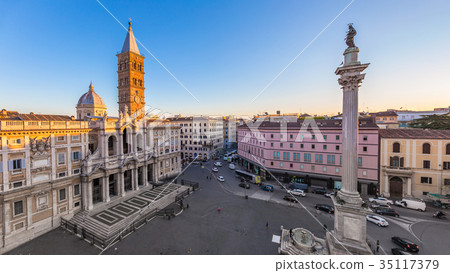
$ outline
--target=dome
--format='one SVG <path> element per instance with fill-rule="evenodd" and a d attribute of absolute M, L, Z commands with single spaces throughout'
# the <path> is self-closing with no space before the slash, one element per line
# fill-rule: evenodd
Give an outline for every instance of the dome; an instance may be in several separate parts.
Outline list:
<path fill-rule="evenodd" d="M 105 105 L 104 102 L 100 96 L 96 93 L 95 92 L 92 83 L 92 81 L 89 87 L 89 91 L 82 95 L 79 100 L 77 104 L 77 106 L 84 105 Z"/>

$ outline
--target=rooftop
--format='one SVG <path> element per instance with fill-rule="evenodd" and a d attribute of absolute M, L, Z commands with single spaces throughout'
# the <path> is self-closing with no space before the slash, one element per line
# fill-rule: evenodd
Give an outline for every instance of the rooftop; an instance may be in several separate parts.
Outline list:
<path fill-rule="evenodd" d="M 450 130 L 439 130 L 419 129 L 415 129 L 412 128 L 408 129 L 380 129 L 379 132 L 380 137 L 385 138 L 396 138 L 417 139 L 450 139 Z"/>

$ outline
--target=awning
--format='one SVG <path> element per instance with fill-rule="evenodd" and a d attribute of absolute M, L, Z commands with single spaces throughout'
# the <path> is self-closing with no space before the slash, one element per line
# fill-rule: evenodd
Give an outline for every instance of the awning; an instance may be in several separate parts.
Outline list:
<path fill-rule="evenodd" d="M 442 199 L 446 199 L 450 200 L 450 195 L 446 195 L 438 194 L 428 193 L 428 195 L 429 195 L 436 198 Z"/>

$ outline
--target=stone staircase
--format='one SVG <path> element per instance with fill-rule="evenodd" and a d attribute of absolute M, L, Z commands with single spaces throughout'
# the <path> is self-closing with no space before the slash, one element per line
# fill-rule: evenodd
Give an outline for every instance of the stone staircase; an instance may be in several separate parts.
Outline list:
<path fill-rule="evenodd" d="M 82 238 L 85 239 L 103 249 L 112 243 L 123 238 L 157 216 L 158 212 L 172 204 L 178 199 L 186 196 L 192 192 L 191 187 L 179 185 L 172 185 L 168 189 L 161 191 L 164 186 L 157 188 L 153 194 L 160 194 L 164 196 L 153 202 L 149 197 L 140 196 L 140 194 L 148 190 L 137 191 L 132 195 L 117 199 L 102 207 L 96 208 L 91 211 L 82 211 L 76 214 L 70 219 L 62 219 L 61 226 L 69 231 Z M 124 218 L 111 225 L 103 223 L 94 217 L 92 217 L 115 206 L 121 204 L 125 204 L 126 201 L 135 197 L 146 200 L 151 203 L 143 208 L 134 207 L 135 211 L 127 216 L 119 215 Z M 126 206 L 133 207 L 132 204 L 127 203 Z"/>

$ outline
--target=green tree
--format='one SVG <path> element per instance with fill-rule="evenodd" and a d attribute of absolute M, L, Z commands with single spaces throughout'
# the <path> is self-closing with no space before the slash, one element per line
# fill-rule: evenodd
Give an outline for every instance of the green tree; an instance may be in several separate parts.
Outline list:
<path fill-rule="evenodd" d="M 413 128 L 433 129 L 450 130 L 450 116 L 448 115 L 430 115 L 410 122 L 409 125 Z"/>

